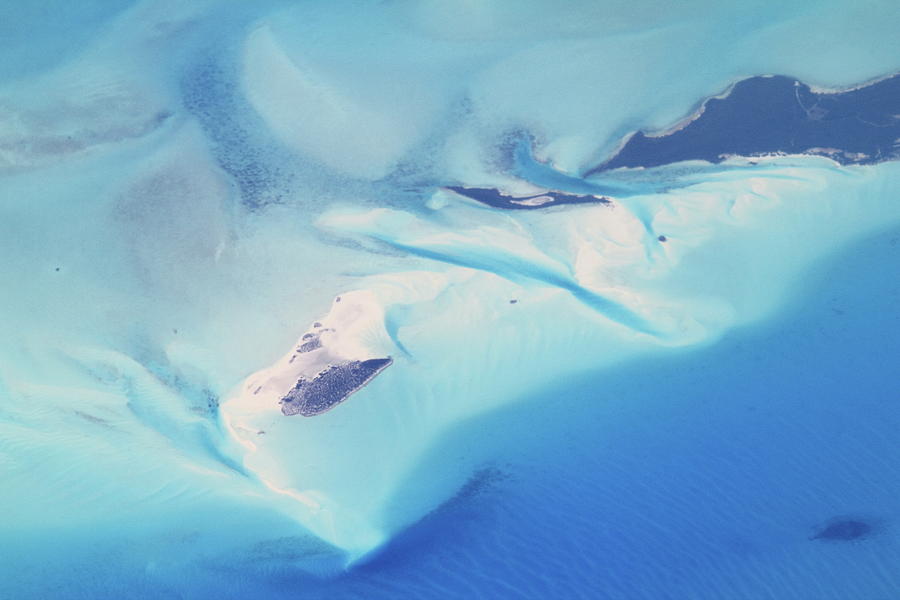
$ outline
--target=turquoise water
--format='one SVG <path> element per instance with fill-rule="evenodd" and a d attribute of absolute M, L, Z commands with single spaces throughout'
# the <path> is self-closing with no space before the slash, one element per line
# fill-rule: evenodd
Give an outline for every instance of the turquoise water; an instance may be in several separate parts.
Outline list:
<path fill-rule="evenodd" d="M 43 0 L 28 3 L 8 2 L 0 3 L 0 44 L 4 57 L 3 65 L 0 69 L 0 81 L 10 80 L 54 67 L 74 56 L 119 13 L 134 4 L 133 0 L 97 0 L 82 2 L 76 4 L 62 0 Z"/>
<path fill-rule="evenodd" d="M 563 11 L 546 2 L 431 2 L 237 3 L 154 1 L 127 3 L 1 3 L 0 132 L 0 563 L 1 598 L 773 598 L 881 600 L 900 588 L 897 536 L 898 308 L 900 162 L 844 168 L 824 158 L 788 157 L 581 178 L 632 130 L 668 128 L 741 77 L 780 72 L 826 88 L 859 84 L 900 68 L 900 16 L 892 2 L 741 3 L 578 2 Z M 335 330 L 325 350 L 349 361 L 391 356 L 393 364 L 334 409 L 310 419 L 280 415 L 278 392 L 297 381 L 292 345 L 319 320 Z M 611 205 L 573 205 L 523 211 L 497 210 L 440 189 L 449 183 L 533 195 L 545 188 L 615 195 Z M 811 540 L 834 518 L 863 520 L 872 535 L 852 541 Z M 509 140 L 528 140 L 510 157 Z"/>

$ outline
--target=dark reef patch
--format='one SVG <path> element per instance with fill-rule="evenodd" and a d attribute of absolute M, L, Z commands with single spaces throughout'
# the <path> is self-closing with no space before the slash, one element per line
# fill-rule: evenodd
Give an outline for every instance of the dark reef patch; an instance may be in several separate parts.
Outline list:
<path fill-rule="evenodd" d="M 833 541 L 851 541 L 863 539 L 875 532 L 877 528 L 875 524 L 858 518 L 836 518 L 818 527 L 816 533 L 810 537 L 811 540 Z"/>
<path fill-rule="evenodd" d="M 447 186 L 445 189 L 496 208 L 511 209 L 537 209 L 564 204 L 582 204 L 586 203 L 599 204 L 611 204 L 611 199 L 605 196 L 585 195 L 578 195 L 555 191 L 549 191 L 539 194 L 521 197 L 510 196 L 492 188 L 474 188 L 458 186 Z"/>
<path fill-rule="evenodd" d="M 282 413 L 287 416 L 299 414 L 308 418 L 328 411 L 364 386 L 372 379 L 393 362 L 390 357 L 386 357 L 331 365 L 312 379 L 301 378 L 291 390 L 280 400 Z"/>
<path fill-rule="evenodd" d="M 813 155 L 826 156 L 842 164 L 870 164 L 900 158 L 900 73 L 849 91 L 821 93 L 812 91 L 808 85 L 786 76 L 756 76 L 737 82 L 726 96 L 707 99 L 695 119 L 682 128 L 665 135 L 649 136 L 643 132 L 636 132 L 611 159 L 590 171 L 585 175 L 625 167 L 652 167 L 690 160 L 703 160 L 716 164 L 729 156 L 757 156 L 771 154 Z"/>

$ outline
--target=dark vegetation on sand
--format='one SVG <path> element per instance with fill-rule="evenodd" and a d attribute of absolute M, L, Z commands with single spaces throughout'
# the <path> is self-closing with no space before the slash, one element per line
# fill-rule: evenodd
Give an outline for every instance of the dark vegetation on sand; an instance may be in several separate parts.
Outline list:
<path fill-rule="evenodd" d="M 388 357 L 331 365 L 312 379 L 301 378 L 294 387 L 281 400 L 282 413 L 287 416 L 299 414 L 308 417 L 324 413 L 343 401 L 353 393 L 365 385 L 380 372 L 392 363 L 392 359 Z"/>

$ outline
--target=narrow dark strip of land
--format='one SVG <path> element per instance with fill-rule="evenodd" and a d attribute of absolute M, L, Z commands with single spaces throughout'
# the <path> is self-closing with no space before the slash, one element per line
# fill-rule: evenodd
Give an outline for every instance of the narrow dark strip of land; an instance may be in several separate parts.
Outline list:
<path fill-rule="evenodd" d="M 550 191 L 529 196 L 518 197 L 505 194 L 496 189 L 490 188 L 474 188 L 458 186 L 447 186 L 445 189 L 493 207 L 507 209 L 535 209 L 564 204 L 579 204 L 583 203 L 606 204 L 611 202 L 610 198 L 603 196 L 569 194 L 557 191 Z"/>

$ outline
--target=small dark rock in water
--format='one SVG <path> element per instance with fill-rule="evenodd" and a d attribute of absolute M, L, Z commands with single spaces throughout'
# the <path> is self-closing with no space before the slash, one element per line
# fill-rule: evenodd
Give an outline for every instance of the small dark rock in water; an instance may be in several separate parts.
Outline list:
<path fill-rule="evenodd" d="M 339 296 L 338 295 L 335 299 L 335 302 L 339 302 L 341 301 L 341 297 Z"/>
<path fill-rule="evenodd" d="M 511 304 L 515 304 L 519 301 L 516 299 L 512 299 L 508 302 Z"/>
<path fill-rule="evenodd" d="M 659 242 L 665 242 L 667 241 L 667 237 L 665 235 L 661 235 L 657 238 Z"/>
<path fill-rule="evenodd" d="M 56 267 L 55 270 L 57 272 L 59 272 L 60 271 L 60 267 Z"/>
<path fill-rule="evenodd" d="M 863 521 L 854 519 L 839 519 L 831 522 L 820 529 L 811 539 L 816 540 L 839 541 L 850 541 L 860 539 L 866 537 L 874 530 L 872 525 Z"/>

